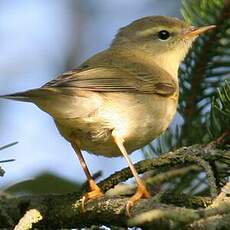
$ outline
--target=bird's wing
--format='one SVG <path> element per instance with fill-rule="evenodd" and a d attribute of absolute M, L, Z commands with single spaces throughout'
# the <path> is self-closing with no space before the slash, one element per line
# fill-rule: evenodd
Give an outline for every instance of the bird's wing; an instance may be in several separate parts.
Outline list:
<path fill-rule="evenodd" d="M 164 96 L 170 96 L 174 94 L 177 90 L 177 86 L 170 74 L 166 72 L 160 74 L 159 69 L 156 74 L 147 72 L 139 74 L 139 71 L 129 71 L 129 69 L 122 69 L 115 67 L 97 67 L 93 68 L 84 70 L 78 69 L 70 71 L 62 75 L 56 79 L 44 85 L 43 88 L 50 88 L 54 87 L 67 92 L 67 87 L 71 91 L 78 89 L 99 92 L 133 92 L 145 94 L 158 94 Z"/>

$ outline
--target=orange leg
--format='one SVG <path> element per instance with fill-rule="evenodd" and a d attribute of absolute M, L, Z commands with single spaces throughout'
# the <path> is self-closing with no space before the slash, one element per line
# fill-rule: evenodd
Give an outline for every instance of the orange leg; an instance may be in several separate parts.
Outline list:
<path fill-rule="evenodd" d="M 80 149 L 78 145 L 74 142 L 75 143 L 71 143 L 72 146 L 75 151 L 76 155 L 77 155 L 81 165 L 84 171 L 88 181 L 89 185 L 89 187 L 91 191 L 85 194 L 82 198 L 82 210 L 85 211 L 85 202 L 88 200 L 95 199 L 99 197 L 103 196 L 103 194 L 100 188 L 99 188 L 91 175 L 86 163 L 84 159 Z"/>
<path fill-rule="evenodd" d="M 143 198 L 149 198 L 150 196 L 150 195 L 145 186 L 143 182 L 139 176 L 133 164 L 130 159 L 126 150 L 123 144 L 123 139 L 113 133 L 113 137 L 116 144 L 127 161 L 131 171 L 135 178 L 137 185 L 137 190 L 135 194 L 129 199 L 126 205 L 126 212 L 129 217 L 130 215 L 130 211 L 131 207 L 140 199 Z"/>

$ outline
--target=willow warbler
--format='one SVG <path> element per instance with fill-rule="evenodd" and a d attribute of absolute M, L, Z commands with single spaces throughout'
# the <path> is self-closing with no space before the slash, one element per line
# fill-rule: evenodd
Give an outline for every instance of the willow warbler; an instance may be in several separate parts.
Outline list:
<path fill-rule="evenodd" d="M 215 27 L 214 25 L 197 28 L 189 25 L 182 21 L 175 18 L 162 16 L 150 16 L 139 19 L 120 29 L 109 48 L 95 55 L 86 61 L 77 68 L 63 74 L 39 88 L 3 96 L 5 98 L 34 103 L 41 109 L 52 116 L 61 135 L 70 142 L 78 157 L 89 183 L 90 191 L 82 197 L 83 208 L 85 201 L 104 195 L 93 179 L 80 150 L 84 150 L 97 155 L 103 155 L 109 157 L 124 156 L 136 180 L 137 186 L 137 191 L 129 200 L 126 206 L 127 214 L 137 200 L 149 197 L 149 193 L 139 176 L 128 155 L 137 149 L 149 143 L 167 129 L 177 109 L 179 91 L 178 80 L 178 68 L 195 39 L 199 34 Z"/>

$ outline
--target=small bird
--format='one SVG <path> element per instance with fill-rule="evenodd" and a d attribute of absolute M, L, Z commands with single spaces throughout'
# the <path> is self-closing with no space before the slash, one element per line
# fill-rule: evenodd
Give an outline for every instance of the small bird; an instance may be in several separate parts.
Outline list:
<path fill-rule="evenodd" d="M 178 75 L 178 68 L 195 39 L 200 34 L 215 27 L 214 25 L 199 27 L 193 27 L 176 18 L 161 16 L 150 16 L 139 19 L 120 29 L 109 48 L 95 55 L 86 61 L 77 68 L 63 74 L 39 88 L 17 93 L 1 96 L 3 98 L 35 103 L 38 107 L 52 116 L 60 133 L 72 146 L 86 175 L 89 185 L 90 191 L 83 196 L 82 201 L 83 210 L 86 201 L 102 196 L 102 192 L 93 179 L 82 154 L 81 150 L 85 150 L 91 153 L 109 157 L 124 156 L 137 183 L 137 191 L 129 200 L 126 205 L 126 211 L 128 215 L 131 207 L 141 198 L 148 198 L 150 195 L 130 159 L 129 154 L 149 143 L 167 129 L 177 109 L 179 92 Z"/>

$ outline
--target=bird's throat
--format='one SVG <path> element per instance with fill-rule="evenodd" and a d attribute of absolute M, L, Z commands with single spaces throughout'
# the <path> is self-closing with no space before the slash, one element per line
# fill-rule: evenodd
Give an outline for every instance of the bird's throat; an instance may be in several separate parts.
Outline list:
<path fill-rule="evenodd" d="M 169 73 L 174 79 L 177 83 L 178 79 L 178 71 L 181 59 L 180 61 L 178 58 L 178 54 L 175 52 L 170 51 L 170 52 L 159 54 L 160 53 L 157 54 L 146 52 L 142 50 L 133 50 L 132 53 L 142 62 L 148 63 L 149 65 L 158 66 L 162 69 Z"/>
<path fill-rule="evenodd" d="M 157 65 L 166 71 L 176 80 L 177 80 L 179 65 L 180 65 L 180 61 L 177 60 L 177 55 L 172 52 L 168 53 L 169 54 L 164 53 L 160 55 L 154 56 L 152 57 L 152 61 Z"/>

